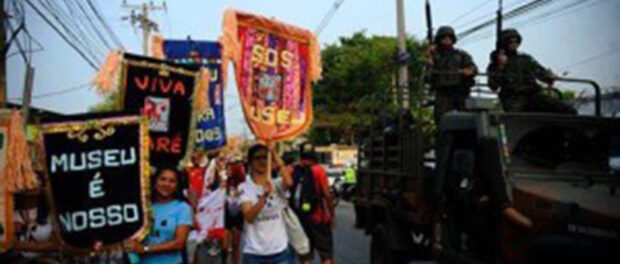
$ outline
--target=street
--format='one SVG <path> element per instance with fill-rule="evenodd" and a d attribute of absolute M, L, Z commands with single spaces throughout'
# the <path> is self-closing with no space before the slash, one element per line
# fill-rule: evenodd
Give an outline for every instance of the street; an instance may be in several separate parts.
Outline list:
<path fill-rule="evenodd" d="M 370 236 L 366 236 L 362 230 L 358 230 L 354 228 L 355 220 L 355 215 L 352 203 L 341 201 L 337 207 L 336 216 L 336 228 L 334 231 L 334 262 L 341 264 L 365 264 L 370 263 Z M 315 263 L 319 263 L 317 260 Z"/>
<path fill-rule="evenodd" d="M 362 230 L 358 230 L 354 228 L 355 220 L 355 215 L 352 203 L 341 201 L 336 208 L 336 227 L 333 234 L 334 254 L 334 263 L 343 264 L 370 264 L 370 236 L 366 236 Z M 314 261 L 315 264 L 321 264 L 317 254 Z"/>
<path fill-rule="evenodd" d="M 339 264 L 370 264 L 370 236 L 365 235 L 363 230 L 358 230 L 354 228 L 355 220 L 355 215 L 352 203 L 346 202 L 341 200 L 336 209 L 336 228 L 334 231 L 334 263 Z M 416 261 L 411 264 L 430 264 L 435 262 Z M 315 264 L 319 264 L 320 262 L 317 255 L 314 262 Z"/>

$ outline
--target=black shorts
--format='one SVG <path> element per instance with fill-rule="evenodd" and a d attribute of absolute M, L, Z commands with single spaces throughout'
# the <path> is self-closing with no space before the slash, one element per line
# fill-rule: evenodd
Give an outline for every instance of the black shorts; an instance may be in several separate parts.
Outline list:
<path fill-rule="evenodd" d="M 314 256 L 314 250 L 316 249 L 321 259 L 333 259 L 333 241 L 332 226 L 329 224 L 317 224 L 310 220 L 302 220 L 300 219 L 305 232 L 310 242 L 310 253 L 303 255 L 299 255 L 300 261 L 312 261 Z"/>
<path fill-rule="evenodd" d="M 244 221 L 243 217 L 241 212 L 237 212 L 239 213 L 233 215 L 228 208 L 228 206 L 226 206 L 225 215 L 225 228 L 228 230 L 235 228 L 242 230 Z"/>

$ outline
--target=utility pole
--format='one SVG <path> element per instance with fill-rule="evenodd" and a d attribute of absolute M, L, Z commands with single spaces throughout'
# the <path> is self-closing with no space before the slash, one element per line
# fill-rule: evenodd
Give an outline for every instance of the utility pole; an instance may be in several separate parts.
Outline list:
<path fill-rule="evenodd" d="M 396 0 L 397 4 L 397 21 L 398 43 L 398 61 L 399 65 L 398 84 L 398 88 L 400 92 L 402 102 L 402 106 L 405 110 L 409 109 L 409 97 L 408 80 L 408 76 L 407 61 L 409 56 L 406 49 L 406 32 L 405 28 L 404 5 L 403 0 Z"/>
<path fill-rule="evenodd" d="M 496 14 L 497 18 L 496 29 L 496 50 L 497 50 L 501 49 L 500 42 L 501 32 L 503 29 L 503 0 L 498 0 L 498 8 Z"/>
<path fill-rule="evenodd" d="M 6 76 L 6 54 L 4 51 L 0 56 L 0 108 L 4 108 L 6 104 L 7 89 Z M 5 0 L 0 0 L 0 31 L 1 29 L 0 36 L 0 45 L 4 48 L 6 44 L 6 39 L 5 20 L 9 16 L 4 12 Z"/>
<path fill-rule="evenodd" d="M 26 72 L 24 84 L 24 90 L 22 100 L 22 115 L 23 119 L 24 129 L 26 129 L 29 123 L 29 116 L 33 84 L 35 69 L 27 62 L 26 68 Z"/>
<path fill-rule="evenodd" d="M 151 31 L 158 31 L 158 24 L 149 18 L 149 13 L 152 9 L 153 11 L 160 10 L 166 10 L 166 6 L 165 2 L 159 6 L 153 4 L 153 2 L 145 3 L 138 5 L 133 5 L 127 4 L 127 0 L 124 0 L 123 5 L 124 9 L 125 8 L 131 9 L 131 15 L 121 18 L 124 20 L 129 20 L 132 25 L 138 24 L 142 30 L 142 41 L 143 55 L 148 56 L 149 38 Z M 140 13 L 136 14 L 137 9 Z"/>

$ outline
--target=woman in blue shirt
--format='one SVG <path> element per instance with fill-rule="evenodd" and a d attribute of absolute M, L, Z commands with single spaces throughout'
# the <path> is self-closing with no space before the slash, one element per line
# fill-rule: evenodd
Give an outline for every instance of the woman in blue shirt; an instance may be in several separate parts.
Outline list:
<path fill-rule="evenodd" d="M 152 207 L 154 219 L 152 229 L 146 239 L 140 243 L 134 241 L 131 246 L 134 251 L 140 255 L 140 264 L 147 264 L 154 263 L 163 264 L 178 264 L 182 263 L 182 257 L 181 253 L 184 249 L 188 234 L 193 223 L 193 219 L 190 206 L 181 199 L 179 172 L 174 169 L 168 168 L 160 168 L 157 173 L 154 179 L 153 190 L 153 202 Z"/>

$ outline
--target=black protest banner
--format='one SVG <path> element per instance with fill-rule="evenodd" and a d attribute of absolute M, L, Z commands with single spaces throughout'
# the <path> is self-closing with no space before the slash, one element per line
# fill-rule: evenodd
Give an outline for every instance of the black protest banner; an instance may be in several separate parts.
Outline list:
<path fill-rule="evenodd" d="M 144 237 L 150 228 L 150 190 L 148 154 L 148 121 L 144 118 L 136 116 L 120 116 L 104 118 L 94 118 L 88 114 L 68 121 L 43 124 L 41 130 L 46 157 L 46 170 L 49 184 L 48 191 L 52 204 L 52 211 L 60 238 L 73 250 L 91 250 L 96 241 L 100 241 L 105 245 L 116 244 L 133 237 Z"/>
<path fill-rule="evenodd" d="M 123 72 L 121 84 L 122 89 L 121 104 L 125 112 L 136 114 L 140 114 L 149 118 L 150 144 L 150 159 L 152 167 L 158 167 L 164 165 L 176 166 L 185 158 L 189 157 L 189 152 L 194 146 L 194 133 L 190 133 L 195 129 L 195 121 L 193 100 L 196 96 L 199 79 L 199 67 L 178 65 L 165 61 L 125 54 L 123 61 Z"/>

